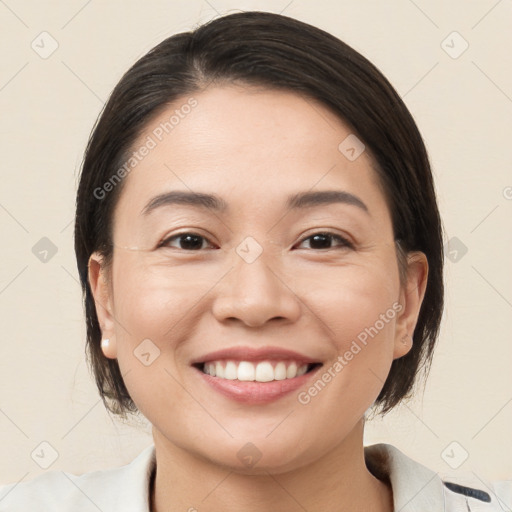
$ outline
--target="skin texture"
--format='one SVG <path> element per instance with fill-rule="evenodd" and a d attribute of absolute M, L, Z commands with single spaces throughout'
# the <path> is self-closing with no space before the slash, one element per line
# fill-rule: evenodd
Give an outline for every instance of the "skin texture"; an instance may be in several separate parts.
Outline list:
<path fill-rule="evenodd" d="M 203 510 L 287 511 L 352 510 L 392 511 L 391 490 L 368 471 L 363 458 L 363 415 L 379 394 L 393 359 L 404 355 L 411 349 L 411 339 L 425 290 L 428 265 L 422 252 L 408 255 L 407 282 L 401 287 L 390 213 L 367 151 L 351 162 L 337 148 L 351 132 L 349 127 L 323 105 L 290 92 L 227 85 L 212 87 L 193 95 L 198 105 L 173 128 L 129 174 L 114 214 L 114 257 L 110 273 L 103 268 L 101 255 L 94 253 L 90 260 L 90 281 L 104 338 L 111 340 L 104 356 L 118 359 L 129 392 L 142 413 L 152 422 L 158 469 L 152 496 L 152 511 Z M 235 346 L 284 348 L 305 354 L 329 369 L 349 348 L 356 337 L 396 304 L 400 309 L 307 405 L 299 403 L 296 391 L 268 404 L 240 404 L 213 390 L 190 363 L 206 353 Z M 154 196 L 173 190 L 214 193 L 225 199 L 229 209 L 215 214 L 203 208 L 184 205 L 161 206 L 145 216 L 141 211 Z M 337 189 L 357 196 L 369 211 L 350 204 L 324 204 L 295 211 L 286 208 L 286 198 L 293 193 Z M 206 238 L 200 250 L 184 249 L 178 238 L 158 248 L 168 236 L 193 232 Z M 250 235 L 263 250 L 256 260 L 248 264 L 235 250 Z M 157 347 L 160 355 L 147 367 L 133 353 L 145 338 Z M 140 143 L 188 99 L 183 98 L 159 114 L 141 134 Z M 347 239 L 352 246 L 327 238 L 327 248 L 318 248 L 309 236 L 326 230 Z M 248 442 L 253 444 L 262 458 L 250 468 L 237 455 Z"/>

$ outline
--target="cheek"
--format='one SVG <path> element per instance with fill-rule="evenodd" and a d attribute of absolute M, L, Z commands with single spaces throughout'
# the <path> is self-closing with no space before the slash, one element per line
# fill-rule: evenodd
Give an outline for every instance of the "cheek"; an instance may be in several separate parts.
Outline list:
<path fill-rule="evenodd" d="M 316 314 L 332 344 L 332 357 L 320 373 L 329 373 L 324 379 L 338 382 L 333 387 L 361 395 L 365 394 L 371 396 L 378 392 L 384 383 L 392 363 L 395 337 L 395 326 L 402 307 L 398 300 L 400 290 L 398 273 L 388 271 L 393 266 L 392 254 L 388 258 L 383 254 L 380 264 L 367 265 L 340 269 L 325 279 L 317 279 L 314 289 L 308 296 L 309 304 Z M 333 287 L 333 282 L 341 283 Z"/>
<path fill-rule="evenodd" d="M 356 423 L 374 402 L 382 389 L 392 364 L 396 321 L 402 306 L 393 300 L 394 296 L 386 286 L 365 288 L 360 280 L 357 287 L 346 286 L 342 292 L 327 294 L 319 290 L 318 294 L 324 298 L 323 307 L 317 310 L 324 325 L 329 327 L 329 334 L 332 341 L 332 356 L 324 364 L 308 387 L 300 390 L 296 400 L 308 410 L 311 406 L 319 417 L 328 417 L 334 432 L 340 432 Z"/>
<path fill-rule="evenodd" d="M 346 343 L 358 338 L 363 343 L 369 330 L 373 333 L 372 338 L 379 334 L 381 338 L 385 338 L 393 332 L 395 320 L 401 307 L 397 302 L 400 290 L 398 272 L 390 272 L 393 262 L 388 264 L 384 261 L 379 264 L 353 265 L 337 269 L 333 272 L 318 276 L 309 286 L 310 292 L 304 295 L 325 327 L 342 350 L 346 347 Z M 382 255 L 382 260 L 386 260 L 386 255 Z"/>
<path fill-rule="evenodd" d="M 198 324 L 198 305 L 215 283 L 210 273 L 166 265 L 160 261 L 156 265 L 148 255 L 130 252 L 119 256 L 113 265 L 114 309 L 117 322 L 116 326 L 117 357 L 128 391 L 142 413 L 151 419 L 157 410 L 175 410 L 190 402 L 190 398 L 179 383 L 183 381 L 183 371 L 188 368 L 187 357 L 190 357 L 187 341 L 193 336 Z"/>
<path fill-rule="evenodd" d="M 188 398 L 182 387 L 177 383 L 182 381 L 179 362 L 182 357 L 182 342 L 192 333 L 186 318 L 201 294 L 201 288 L 195 281 L 192 287 L 189 280 L 179 276 L 176 270 L 159 271 L 144 261 L 144 256 L 137 254 L 130 254 L 116 259 L 113 268 L 114 308 L 117 322 L 116 326 L 117 357 L 125 385 L 131 397 L 143 415 L 153 420 L 158 411 L 172 411 L 182 409 Z"/>
<path fill-rule="evenodd" d="M 114 287 L 114 308 L 116 317 L 125 328 L 123 338 L 128 337 L 132 343 L 145 338 L 154 339 L 157 344 L 160 339 L 173 340 L 187 322 L 183 322 L 215 282 L 195 269 L 186 269 L 182 266 L 174 267 L 160 263 L 155 264 L 147 254 L 130 253 L 119 257 L 114 265 L 113 279 Z"/>

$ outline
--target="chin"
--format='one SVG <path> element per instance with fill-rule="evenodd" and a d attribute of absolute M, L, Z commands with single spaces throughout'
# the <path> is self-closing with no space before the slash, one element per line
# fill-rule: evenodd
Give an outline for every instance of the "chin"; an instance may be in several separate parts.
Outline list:
<path fill-rule="evenodd" d="M 306 439 L 303 433 L 284 428 L 279 437 L 275 431 L 268 436 L 264 435 L 230 438 L 224 436 L 217 438 L 202 439 L 201 444 L 194 443 L 182 447 L 189 453 L 193 453 L 199 458 L 206 462 L 226 469 L 235 473 L 249 475 L 258 475 L 279 474 L 298 469 L 313 462 L 323 454 L 332 448 L 332 443 L 328 442 L 324 444 L 317 436 L 310 440 Z"/>

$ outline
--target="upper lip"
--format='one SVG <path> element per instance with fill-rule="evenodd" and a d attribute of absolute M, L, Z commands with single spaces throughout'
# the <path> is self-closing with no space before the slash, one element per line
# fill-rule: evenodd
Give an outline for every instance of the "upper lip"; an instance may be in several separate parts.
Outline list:
<path fill-rule="evenodd" d="M 277 347 L 264 347 L 258 348 L 237 346 L 208 353 L 193 360 L 191 364 L 196 364 L 219 360 L 252 361 L 277 360 L 286 361 L 288 360 L 302 363 L 303 364 L 318 363 L 319 361 L 311 358 L 301 353 Z"/>

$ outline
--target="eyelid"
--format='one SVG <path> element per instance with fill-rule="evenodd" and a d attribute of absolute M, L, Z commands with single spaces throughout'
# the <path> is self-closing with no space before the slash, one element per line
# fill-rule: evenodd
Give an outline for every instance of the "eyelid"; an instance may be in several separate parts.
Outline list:
<path fill-rule="evenodd" d="M 172 248 L 168 245 L 170 241 L 185 235 L 194 235 L 202 238 L 206 241 L 208 245 L 212 246 L 215 245 L 208 236 L 202 234 L 196 230 L 189 229 L 180 232 L 174 233 L 171 235 L 164 237 L 160 243 L 158 244 L 157 248 L 165 247 Z M 199 252 L 197 251 L 185 251 L 188 252 Z M 186 250 L 177 248 L 179 250 Z"/>
<path fill-rule="evenodd" d="M 316 235 L 325 235 L 334 239 L 338 239 L 342 244 L 336 247 L 321 249 L 311 249 L 316 252 L 325 251 L 343 247 L 353 249 L 355 248 L 354 242 L 350 240 L 350 238 L 346 236 L 328 229 L 317 229 L 305 235 L 300 238 L 300 239 L 293 247 L 300 245 L 305 241 Z M 185 235 L 194 235 L 203 239 L 210 247 L 215 245 L 208 236 L 200 233 L 199 230 L 187 229 L 189 230 L 184 230 L 165 237 L 158 245 L 157 248 L 165 247 L 172 248 L 168 245 L 170 241 Z M 184 249 L 176 248 L 185 252 L 200 252 L 196 250 L 194 251 L 188 251 Z M 271 243 L 277 243 L 276 241 Z"/>
<path fill-rule="evenodd" d="M 343 245 L 337 247 L 347 247 L 352 249 L 356 248 L 354 244 L 348 237 L 333 231 L 327 230 L 317 230 L 311 233 L 304 236 L 294 245 L 299 245 L 316 235 L 324 235 L 332 237 L 333 239 L 337 239 L 341 241 Z M 337 248 L 335 247 L 331 248 L 323 249 L 317 249 L 317 251 L 323 251 Z"/>

